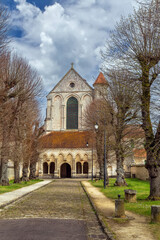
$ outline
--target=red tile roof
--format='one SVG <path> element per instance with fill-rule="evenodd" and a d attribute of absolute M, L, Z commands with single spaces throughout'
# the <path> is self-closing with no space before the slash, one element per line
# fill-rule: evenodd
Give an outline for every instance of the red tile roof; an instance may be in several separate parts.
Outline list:
<path fill-rule="evenodd" d="M 134 157 L 137 157 L 146 158 L 146 153 L 145 149 L 135 149 L 133 151 L 134 153 Z"/>
<path fill-rule="evenodd" d="M 98 84 L 107 84 L 108 86 L 108 84 L 102 72 L 101 71 L 93 85 Z"/>
<path fill-rule="evenodd" d="M 39 147 L 40 149 L 45 148 L 86 148 L 86 144 L 88 141 L 89 146 L 87 147 L 91 148 L 92 145 L 93 133 L 88 131 L 64 131 L 66 132 L 60 131 L 54 131 L 50 133 L 41 137 L 39 140 Z"/>
<path fill-rule="evenodd" d="M 144 131 L 140 125 L 129 125 L 125 128 L 124 133 L 124 139 L 128 139 L 135 138 L 135 139 L 142 138 L 144 139 L 145 138 L 145 134 Z"/>

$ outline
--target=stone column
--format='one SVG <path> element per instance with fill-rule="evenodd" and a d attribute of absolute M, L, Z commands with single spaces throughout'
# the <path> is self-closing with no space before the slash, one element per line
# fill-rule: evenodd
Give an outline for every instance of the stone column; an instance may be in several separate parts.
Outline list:
<path fill-rule="evenodd" d="M 79 127 L 78 128 L 82 129 L 82 106 L 84 105 L 80 104 L 79 118 Z"/>
<path fill-rule="evenodd" d="M 75 178 L 76 176 L 76 172 L 75 159 L 73 157 L 72 162 L 72 177 Z"/>
<path fill-rule="evenodd" d="M 47 162 L 48 166 L 48 174 L 50 174 L 50 162 Z"/>
<path fill-rule="evenodd" d="M 91 178 L 92 176 L 92 158 L 90 159 L 88 159 L 88 177 Z"/>
<path fill-rule="evenodd" d="M 83 166 L 84 162 L 81 162 L 82 172 L 82 174 L 84 174 L 83 171 Z"/>
<path fill-rule="evenodd" d="M 64 113 L 64 109 L 65 105 L 62 105 L 61 108 L 61 129 L 64 129 L 64 117 L 65 119 Z"/>
<path fill-rule="evenodd" d="M 55 165 L 54 178 L 59 178 L 58 174 L 57 165 L 57 158 L 55 158 Z"/>

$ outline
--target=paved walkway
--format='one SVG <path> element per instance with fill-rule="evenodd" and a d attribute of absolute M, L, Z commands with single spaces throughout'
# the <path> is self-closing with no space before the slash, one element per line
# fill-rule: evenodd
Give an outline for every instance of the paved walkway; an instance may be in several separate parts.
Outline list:
<path fill-rule="evenodd" d="M 12 239 L 18 240 L 23 239 L 28 240 L 32 239 L 37 240 L 45 239 L 66 240 L 74 239 L 79 240 L 94 240 L 107 239 L 106 235 L 104 235 L 95 215 L 85 194 L 80 185 L 80 180 L 72 179 L 60 179 L 58 180 L 45 180 L 36 184 L 7 193 L 1 194 L 0 197 L 0 240 L 7 240 Z M 132 220 L 119 223 L 110 217 L 114 217 L 115 207 L 114 202 L 104 196 L 98 189 L 94 187 L 87 181 L 83 181 L 82 183 L 84 187 L 95 207 L 102 222 L 107 224 L 111 230 L 115 233 L 119 240 L 131 240 L 135 239 L 140 240 L 154 240 L 149 228 L 149 223 L 146 218 L 126 211 L 126 215 L 133 219 Z M 25 232 L 25 236 L 22 236 L 23 229 Z M 4 209 L 3 206 L 7 206 Z"/>
<path fill-rule="evenodd" d="M 50 183 L 53 180 L 45 180 L 43 181 L 42 181 L 38 183 L 18 189 L 14 191 L 5 193 L 4 194 L 0 194 L 0 208 L 5 206 L 13 202 L 18 199 L 19 199 L 33 191 L 34 191 Z"/>
<path fill-rule="evenodd" d="M 108 239 L 103 232 L 101 227 L 84 191 L 81 186 L 80 180 L 72 179 L 58 179 L 60 180 L 55 180 L 46 186 L 31 193 L 19 200 L 7 206 L 0 211 L 0 239 L 9 240 L 9 236 L 17 240 L 23 239 L 28 240 L 51 240 L 68 240 L 72 239 L 77 240 L 103 240 Z"/>

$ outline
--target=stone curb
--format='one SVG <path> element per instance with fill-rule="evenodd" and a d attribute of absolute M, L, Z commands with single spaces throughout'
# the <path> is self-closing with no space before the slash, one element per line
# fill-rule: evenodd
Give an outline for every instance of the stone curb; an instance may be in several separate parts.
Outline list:
<path fill-rule="evenodd" d="M 19 200 L 24 197 L 37 190 L 46 186 L 52 182 L 54 180 L 51 180 L 51 181 L 45 184 L 46 185 L 39 186 L 39 187 L 28 192 L 23 194 L 23 195 L 16 197 L 14 197 L 16 198 L 12 200 L 8 200 L 8 202 L 4 203 L 0 203 L 0 209 L 1 209 Z M 19 190 L 21 189 L 16 189 Z M 2 193 L 1 196 L 3 195 Z M 10 191 L 9 193 L 11 193 Z"/>
<path fill-rule="evenodd" d="M 82 182 L 81 181 L 81 185 L 88 198 L 91 205 L 95 213 L 99 223 L 103 231 L 106 235 L 107 236 L 107 240 L 115 240 L 115 237 L 114 239 L 113 235 L 106 226 L 103 220 L 103 217 L 100 212 L 97 208 L 92 199 L 92 198 L 87 191 L 86 187 L 84 186 Z"/>

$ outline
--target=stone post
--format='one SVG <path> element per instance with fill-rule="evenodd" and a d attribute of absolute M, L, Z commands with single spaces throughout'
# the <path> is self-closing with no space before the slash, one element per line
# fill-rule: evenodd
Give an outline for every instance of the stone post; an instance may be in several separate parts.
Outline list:
<path fill-rule="evenodd" d="M 124 204 L 124 200 L 120 199 L 116 199 L 115 202 L 115 217 L 122 218 L 126 217 L 125 216 Z"/>
<path fill-rule="evenodd" d="M 126 189 L 124 190 L 125 194 L 125 200 L 132 203 L 136 202 L 137 198 L 136 200 L 136 193 L 138 193 L 134 190 L 130 189 Z"/>
<path fill-rule="evenodd" d="M 152 222 L 155 222 L 160 223 L 160 205 L 152 205 L 151 208 L 151 218 Z"/>

